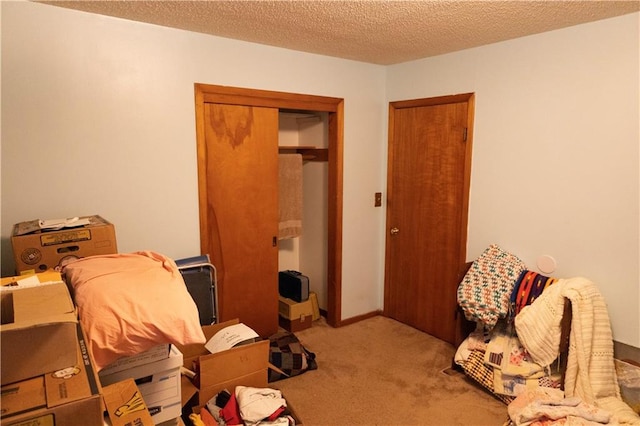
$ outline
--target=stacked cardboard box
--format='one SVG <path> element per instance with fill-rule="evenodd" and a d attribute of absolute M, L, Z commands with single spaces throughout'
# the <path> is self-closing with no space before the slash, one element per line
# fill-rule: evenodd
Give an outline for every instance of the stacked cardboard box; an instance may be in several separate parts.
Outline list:
<path fill-rule="evenodd" d="M 297 302 L 291 299 L 279 296 L 279 325 L 289 331 L 294 332 L 300 331 L 311 327 L 313 321 L 319 319 L 320 315 L 316 293 L 310 291 L 308 300 L 301 302 Z"/>
<path fill-rule="evenodd" d="M 30 271 L 41 272 L 58 267 L 67 259 L 73 259 L 96 255 L 113 254 L 117 253 L 117 246 L 114 225 L 97 215 L 78 218 L 78 223 L 87 223 L 81 226 L 64 228 L 57 230 L 44 230 L 39 227 L 39 220 L 23 222 L 14 225 L 11 240 L 16 268 L 16 272 Z"/>
<path fill-rule="evenodd" d="M 168 358 L 171 352 L 171 344 L 160 344 L 146 351 L 136 355 L 123 357 L 108 365 L 101 370 L 99 374 L 102 376 L 113 374 L 125 370 L 134 368 L 139 366 L 157 361 L 160 361 Z"/>
<path fill-rule="evenodd" d="M 78 361 L 76 350 L 71 349 L 78 345 L 77 330 L 78 321 L 74 306 L 66 285 L 60 281 L 42 285 L 34 275 L 36 286 L 30 287 L 11 286 L 11 281 L 2 288 L 0 310 L 1 314 L 0 337 L 2 343 L 0 376 L 2 385 L 38 376 L 75 365 Z"/>
<path fill-rule="evenodd" d="M 114 370 L 113 368 L 100 371 L 99 375 L 101 384 L 107 386 L 128 379 L 133 379 L 137 385 L 151 415 L 153 421 L 156 425 L 176 419 L 181 416 L 182 407 L 181 396 L 181 376 L 180 369 L 183 363 L 183 356 L 176 346 L 172 345 L 167 357 L 144 363 L 140 363 L 128 368 Z M 162 353 L 161 349 L 156 351 Z"/>
<path fill-rule="evenodd" d="M 66 367 L 24 380 L 2 385 L 2 405 L 1 424 L 25 424 L 70 425 L 81 424 L 85 426 L 104 426 L 104 409 L 100 386 L 88 352 L 86 342 L 79 324 L 74 324 L 77 336 L 72 347 L 77 350 L 72 350 L 74 362 L 70 364 L 64 363 Z M 6 371 L 3 364 L 2 372 Z"/>

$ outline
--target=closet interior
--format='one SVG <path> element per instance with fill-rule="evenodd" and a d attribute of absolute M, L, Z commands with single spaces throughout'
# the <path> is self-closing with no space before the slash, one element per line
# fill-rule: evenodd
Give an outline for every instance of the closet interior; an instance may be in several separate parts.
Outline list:
<path fill-rule="evenodd" d="M 309 290 L 317 294 L 320 309 L 326 312 L 327 304 L 328 199 L 328 114 L 324 112 L 298 111 L 281 109 L 279 113 L 279 159 L 280 167 L 287 167 L 290 161 L 301 161 L 301 174 L 298 180 L 285 170 L 280 170 L 280 215 L 287 209 L 287 200 L 285 193 L 292 191 L 301 191 L 301 224 L 299 234 L 278 239 L 278 270 L 296 270 L 309 277 Z M 291 188 L 291 185 L 300 185 L 300 188 Z"/>

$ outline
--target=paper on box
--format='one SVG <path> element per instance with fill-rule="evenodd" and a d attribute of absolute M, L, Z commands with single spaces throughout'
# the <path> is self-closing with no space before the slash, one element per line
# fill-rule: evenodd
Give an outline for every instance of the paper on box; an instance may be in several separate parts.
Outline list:
<path fill-rule="evenodd" d="M 242 343 L 260 337 L 256 332 L 246 325 L 242 323 L 239 323 L 228 326 L 217 332 L 206 342 L 205 347 L 210 353 L 215 353 L 230 349 L 233 347 Z"/>

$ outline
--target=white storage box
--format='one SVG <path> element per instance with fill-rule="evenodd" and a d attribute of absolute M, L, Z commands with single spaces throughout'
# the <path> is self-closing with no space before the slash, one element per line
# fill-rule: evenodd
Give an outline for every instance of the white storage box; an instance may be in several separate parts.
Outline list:
<path fill-rule="evenodd" d="M 134 368 L 148 363 L 166 359 L 169 357 L 171 345 L 169 344 L 162 344 L 164 345 L 159 345 L 137 355 L 127 357 L 123 357 L 108 365 L 100 371 L 100 375 L 109 375 L 121 371 Z"/>
<path fill-rule="evenodd" d="M 129 378 L 133 378 L 140 391 L 155 424 L 159 424 L 179 417 L 182 411 L 181 394 L 181 381 L 180 368 L 183 364 L 183 354 L 172 344 L 168 358 L 151 362 L 111 373 L 100 371 L 99 375 L 102 387 Z"/>

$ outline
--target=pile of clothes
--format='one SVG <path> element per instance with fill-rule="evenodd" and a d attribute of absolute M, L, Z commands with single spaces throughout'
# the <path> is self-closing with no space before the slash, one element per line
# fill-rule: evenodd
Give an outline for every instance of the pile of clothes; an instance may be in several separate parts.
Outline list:
<path fill-rule="evenodd" d="M 201 408 L 200 413 L 193 413 L 189 417 L 194 426 L 216 426 L 239 425 L 286 426 L 295 425 L 295 420 L 287 408 L 286 400 L 282 396 L 281 391 L 269 388 L 258 388 L 242 386 L 237 386 L 232 394 L 227 390 L 223 390 L 207 402 L 206 406 Z"/>
<path fill-rule="evenodd" d="M 606 302 L 594 283 L 583 277 L 564 279 L 549 278 L 528 270 L 522 260 L 496 245 L 491 245 L 471 266 L 458 288 L 458 302 L 468 320 L 476 322 L 477 330 L 459 346 L 455 360 L 468 375 L 509 405 L 510 422 L 515 425 L 592 424 L 640 424 L 640 417 L 622 400 L 614 362 L 613 340 Z M 571 310 L 568 352 L 565 360 L 559 361 L 565 306 L 569 301 Z M 562 370 L 552 371 L 552 364 L 562 364 Z"/>

